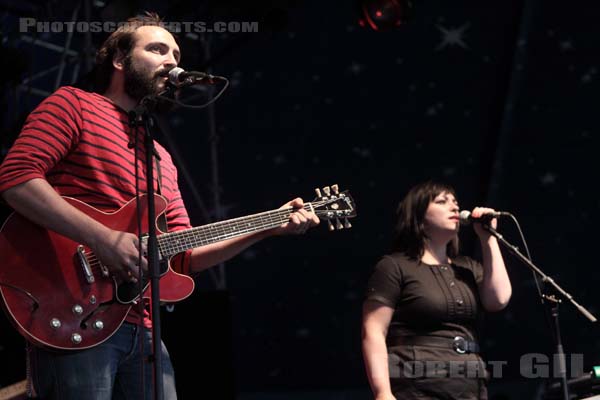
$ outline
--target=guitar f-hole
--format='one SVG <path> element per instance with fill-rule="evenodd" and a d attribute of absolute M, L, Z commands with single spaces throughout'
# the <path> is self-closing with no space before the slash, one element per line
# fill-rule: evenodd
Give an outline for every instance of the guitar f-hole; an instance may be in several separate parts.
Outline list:
<path fill-rule="evenodd" d="M 39 302 L 31 293 L 24 289 L 15 286 L 10 284 L 7 284 L 0 282 L 0 286 L 2 286 L 13 289 L 17 291 L 26 295 L 32 302 L 32 312 L 37 310 L 39 307 Z"/>
<path fill-rule="evenodd" d="M 83 329 L 87 329 L 89 326 L 88 321 L 98 313 L 107 308 L 111 305 L 114 304 L 114 300 L 113 300 L 99 304 L 97 308 L 96 308 L 82 319 L 80 326 Z M 97 324 L 102 321 L 98 320 L 91 325 L 96 329 L 103 329 L 98 327 L 101 325 Z M 102 326 L 103 328 L 103 324 L 102 322 Z"/>

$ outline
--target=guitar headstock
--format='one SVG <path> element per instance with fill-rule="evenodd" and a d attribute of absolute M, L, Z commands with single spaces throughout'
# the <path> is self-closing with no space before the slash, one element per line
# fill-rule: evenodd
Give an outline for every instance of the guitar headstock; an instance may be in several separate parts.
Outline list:
<path fill-rule="evenodd" d="M 322 220 L 326 220 L 330 231 L 338 229 L 348 229 L 352 227 L 348 219 L 357 215 L 354 201 L 348 191 L 340 192 L 337 184 L 316 189 L 315 190 L 317 197 L 311 202 L 315 214 Z"/>

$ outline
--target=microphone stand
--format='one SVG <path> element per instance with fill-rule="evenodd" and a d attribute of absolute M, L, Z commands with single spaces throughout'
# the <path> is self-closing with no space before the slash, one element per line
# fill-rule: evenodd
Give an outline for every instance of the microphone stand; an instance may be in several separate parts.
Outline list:
<path fill-rule="evenodd" d="M 148 236 L 147 249 L 148 271 L 151 284 L 151 308 L 153 352 L 148 361 L 153 364 L 153 383 L 154 395 L 153 400 L 164 400 L 163 381 L 160 312 L 160 268 L 155 216 L 154 187 L 154 160 L 156 152 L 154 146 L 152 131 L 156 124 L 150 111 L 155 107 L 159 97 L 166 92 L 157 95 L 144 97 L 130 115 L 130 126 L 144 126 L 144 146 L 146 161 L 146 172 L 148 211 Z M 143 301 L 143 293 L 140 293 L 139 301 Z M 143 276 L 139 277 L 143 282 Z"/>
<path fill-rule="evenodd" d="M 560 287 L 552 278 L 547 275 L 536 266 L 524 255 L 519 251 L 517 247 L 511 244 L 498 232 L 488 224 L 482 222 L 482 227 L 489 232 L 513 254 L 533 271 L 541 277 L 542 282 L 550 284 L 563 298 L 568 300 L 581 313 L 591 322 L 596 322 L 597 320 L 590 312 L 576 302 L 571 295 Z M 556 351 L 558 358 L 558 374 L 561 381 L 562 392 L 564 400 L 569 400 L 569 391 L 567 379 L 565 354 L 561 340 L 558 308 L 561 300 L 552 295 L 542 295 L 543 303 L 550 307 L 552 326 L 554 332 Z"/>

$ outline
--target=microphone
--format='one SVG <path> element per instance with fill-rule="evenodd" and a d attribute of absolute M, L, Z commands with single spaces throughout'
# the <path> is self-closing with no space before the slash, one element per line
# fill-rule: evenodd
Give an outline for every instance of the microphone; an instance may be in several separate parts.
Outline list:
<path fill-rule="evenodd" d="M 169 71 L 168 76 L 168 82 L 177 87 L 188 86 L 193 85 L 200 82 L 205 83 L 213 84 L 215 80 L 226 80 L 226 78 L 219 76 L 214 76 L 210 74 L 202 72 L 196 71 L 186 71 L 179 67 L 175 67 Z"/>
<path fill-rule="evenodd" d="M 466 225 L 470 224 L 472 222 L 488 222 L 492 219 L 504 216 L 510 215 L 510 213 L 503 211 L 489 212 L 484 214 L 480 217 L 472 217 L 471 212 L 467 210 L 462 210 L 459 214 L 459 219 L 461 224 Z"/>

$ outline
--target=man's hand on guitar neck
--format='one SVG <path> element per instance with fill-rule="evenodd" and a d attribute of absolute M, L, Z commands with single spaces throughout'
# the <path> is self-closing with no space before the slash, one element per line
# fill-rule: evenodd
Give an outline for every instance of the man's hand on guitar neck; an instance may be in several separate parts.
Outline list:
<path fill-rule="evenodd" d="M 255 243 L 269 236 L 291 234 L 301 234 L 311 227 L 319 224 L 319 219 L 313 212 L 309 212 L 303 209 L 304 203 L 299 197 L 281 206 L 281 210 L 288 209 L 290 213 L 288 222 L 287 222 L 276 228 L 271 229 L 248 234 L 193 249 L 191 257 L 190 268 L 191 272 L 199 272 L 230 259 Z"/>
<path fill-rule="evenodd" d="M 273 229 L 272 233 L 275 235 L 298 234 L 303 234 L 310 228 L 316 226 L 321 222 L 315 214 L 304 209 L 304 203 L 301 198 L 297 198 L 284 204 L 284 205 L 279 208 L 282 209 L 293 207 L 294 211 L 290 216 L 289 221 L 277 228 Z"/>

